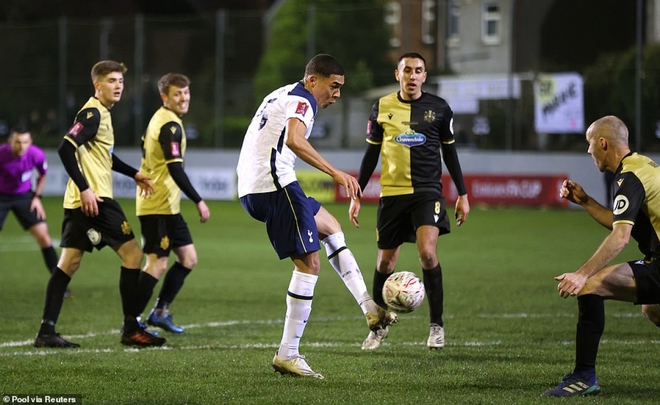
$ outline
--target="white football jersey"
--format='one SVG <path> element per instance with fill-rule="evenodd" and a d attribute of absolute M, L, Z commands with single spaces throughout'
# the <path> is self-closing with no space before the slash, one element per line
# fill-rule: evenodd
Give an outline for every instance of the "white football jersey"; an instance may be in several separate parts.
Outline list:
<path fill-rule="evenodd" d="M 286 128 L 287 120 L 291 118 L 298 119 L 304 123 L 306 127 L 305 137 L 309 139 L 317 109 L 317 103 L 312 95 L 304 86 L 302 82 L 298 82 L 281 87 L 264 98 L 249 126 L 245 135 L 241 149 L 237 166 L 238 184 L 238 194 L 239 198 L 248 194 L 272 192 L 282 188 L 296 180 L 294 165 L 297 155 L 286 146 L 287 133 Z"/>

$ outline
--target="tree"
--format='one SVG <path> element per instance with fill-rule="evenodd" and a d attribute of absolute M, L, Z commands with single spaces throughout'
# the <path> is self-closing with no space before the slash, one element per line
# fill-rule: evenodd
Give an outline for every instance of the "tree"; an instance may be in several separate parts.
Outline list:
<path fill-rule="evenodd" d="M 619 116 L 629 126 L 631 141 L 635 130 L 635 77 L 636 73 L 635 64 L 636 51 L 634 47 L 622 53 L 608 54 L 601 56 L 594 65 L 585 70 L 585 115 L 586 121 L 590 122 L 602 116 L 611 114 Z M 660 44 L 654 44 L 644 47 L 642 54 L 642 115 L 641 130 L 643 150 L 658 150 L 659 144 L 656 133 L 658 122 L 660 122 L 660 73 Z"/>
<path fill-rule="evenodd" d="M 383 2 L 379 0 L 287 0 L 276 12 L 272 19 L 267 48 L 260 62 L 255 79 L 255 98 L 258 102 L 269 92 L 278 87 L 301 79 L 308 56 L 320 53 L 328 53 L 337 58 L 346 70 L 346 84 L 342 89 L 344 93 L 354 94 L 377 85 L 388 83 L 391 79 L 392 63 L 387 57 L 389 34 L 383 20 Z M 308 49 L 309 30 L 313 30 L 313 38 L 314 49 Z"/>

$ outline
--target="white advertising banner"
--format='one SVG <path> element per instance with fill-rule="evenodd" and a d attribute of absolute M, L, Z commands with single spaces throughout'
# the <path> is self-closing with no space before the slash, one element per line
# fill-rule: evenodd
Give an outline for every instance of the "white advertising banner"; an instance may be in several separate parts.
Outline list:
<path fill-rule="evenodd" d="M 534 84 L 535 108 L 535 130 L 539 133 L 582 133 L 584 129 L 583 79 L 578 73 L 555 73 L 551 74 L 538 74 Z"/>
<path fill-rule="evenodd" d="M 521 92 L 521 78 L 517 75 L 467 75 L 461 76 L 441 77 L 438 86 L 437 94 L 448 101 L 454 113 L 463 114 L 475 114 L 479 113 L 479 100 L 499 100 L 512 98 L 519 99 Z"/>
<path fill-rule="evenodd" d="M 207 200 L 234 200 L 237 192 L 235 169 L 227 168 L 206 169 L 202 168 L 187 168 L 186 172 L 191 182 L 201 197 Z M 69 176 L 62 167 L 54 167 L 50 166 L 48 171 L 47 180 L 43 192 L 44 195 L 63 195 L 64 193 Z M 115 172 L 113 174 L 114 198 L 135 198 L 136 185 L 133 179 Z"/>

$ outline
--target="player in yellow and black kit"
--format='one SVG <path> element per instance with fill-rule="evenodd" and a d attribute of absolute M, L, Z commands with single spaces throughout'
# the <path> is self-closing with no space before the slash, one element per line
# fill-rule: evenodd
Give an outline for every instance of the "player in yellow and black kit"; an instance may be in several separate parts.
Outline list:
<path fill-rule="evenodd" d="M 634 303 L 641 306 L 643 314 L 652 322 L 660 328 L 660 166 L 648 157 L 631 152 L 628 142 L 628 129 L 620 119 L 614 116 L 605 116 L 593 122 L 586 132 L 588 151 L 600 172 L 608 171 L 614 173 L 614 196 L 612 208 L 605 207 L 589 196 L 579 184 L 569 180 L 564 180 L 560 193 L 562 197 L 582 206 L 593 219 L 611 231 L 591 257 L 574 272 L 564 273 L 554 278 L 558 281 L 557 289 L 562 298 L 577 296 L 578 314 L 576 337 L 575 366 L 572 372 L 564 377 L 560 384 L 541 395 L 559 397 L 593 395 L 601 393 L 595 366 L 600 339 L 604 331 L 605 318 L 604 299 L 610 299 Z M 624 249 L 632 237 L 637 242 L 644 259 L 616 264 L 610 264 Z"/>
<path fill-rule="evenodd" d="M 455 146 L 452 126 L 453 112 L 444 99 L 422 91 L 422 87 L 427 75 L 424 58 L 418 53 L 408 53 L 401 56 L 394 76 L 401 86 L 399 91 L 380 98 L 374 106 L 368 122 L 368 146 L 363 159 L 358 179 L 361 189 L 365 188 L 380 158 L 382 168 L 380 177 L 381 193 L 377 217 L 377 236 L 378 254 L 372 294 L 375 301 L 382 307 L 387 308 L 382 296 L 384 282 L 395 269 L 401 246 L 404 242 L 417 243 L 424 284 L 430 307 L 430 330 L 427 346 L 433 350 L 444 347 L 442 270 L 437 257 L 437 243 L 439 235 L 449 233 L 450 228 L 441 181 L 443 158 L 459 194 L 455 207 L 455 216 L 458 226 L 465 222 L 470 209 L 461 169 Z M 371 332 L 363 343 L 362 350 L 375 350 L 390 331 L 386 327 Z M 351 201 L 349 213 L 354 225 L 358 226 L 357 218 L 360 208 L 360 198 Z"/>
<path fill-rule="evenodd" d="M 157 302 L 146 321 L 150 325 L 157 326 L 173 333 L 181 333 L 185 330 L 174 323 L 168 308 L 181 288 L 185 279 L 197 263 L 197 253 L 187 225 L 180 212 L 181 191 L 194 202 L 199 213 L 201 222 L 206 222 L 210 215 L 209 209 L 190 182 L 183 168 L 183 160 L 186 148 L 186 135 L 181 117 L 188 112 L 190 98 L 189 79 L 183 74 L 170 73 L 162 77 L 157 84 L 163 104 L 152 117 L 143 140 L 143 154 L 141 170 L 153 180 L 156 192 L 147 199 L 137 189 L 136 204 L 137 215 L 140 221 L 144 242 L 143 251 L 146 255 L 146 263 L 140 277 L 140 313 L 144 310 L 158 281 L 167 268 L 170 251 L 174 252 L 176 261 L 167 272 Z"/>
<path fill-rule="evenodd" d="M 114 135 L 110 110 L 120 99 L 123 91 L 126 68 L 123 64 L 113 61 L 101 61 L 94 65 L 91 72 L 95 93 L 77 114 L 74 123 L 59 145 L 58 152 L 64 167 L 70 177 L 65 193 L 63 205 L 65 211 L 62 226 L 61 246 L 62 250 L 57 267 L 53 272 L 47 288 L 44 311 L 41 326 L 34 343 L 35 347 L 79 347 L 79 345 L 68 341 L 54 330 L 61 310 L 64 293 L 72 277 L 78 269 L 85 251 L 90 252 L 95 248 L 99 250 L 105 246 L 110 246 L 122 260 L 120 280 L 120 291 L 124 316 L 121 343 L 127 345 L 150 346 L 162 345 L 166 340 L 147 333 L 138 323 L 136 301 L 142 253 L 135 239 L 131 228 L 120 206 L 113 198 L 112 171 L 116 171 L 134 179 L 143 192 L 148 195 L 155 191 L 149 178 L 120 160 L 113 154 Z"/>

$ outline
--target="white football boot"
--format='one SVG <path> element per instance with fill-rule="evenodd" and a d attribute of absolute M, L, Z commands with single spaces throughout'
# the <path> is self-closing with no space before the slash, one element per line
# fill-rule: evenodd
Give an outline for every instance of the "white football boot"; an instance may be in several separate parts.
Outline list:
<path fill-rule="evenodd" d="M 384 328 L 379 328 L 374 331 L 372 330 L 364 341 L 362 345 L 362 350 L 372 350 L 376 349 L 380 346 L 382 341 L 386 338 L 389 332 L 389 326 L 385 326 Z"/>
<path fill-rule="evenodd" d="M 319 379 L 324 379 L 324 376 L 313 371 L 306 362 L 304 356 L 300 355 L 295 356 L 287 360 L 281 360 L 276 354 L 272 362 L 272 366 L 276 371 L 283 375 L 288 374 L 296 376 L 312 377 Z"/>
<path fill-rule="evenodd" d="M 431 322 L 430 327 L 430 332 L 429 337 L 427 343 L 427 347 L 430 349 L 442 349 L 445 345 L 445 340 L 444 331 L 443 327 Z"/>

